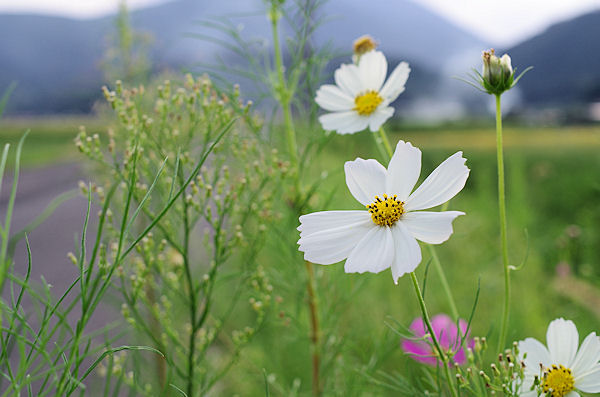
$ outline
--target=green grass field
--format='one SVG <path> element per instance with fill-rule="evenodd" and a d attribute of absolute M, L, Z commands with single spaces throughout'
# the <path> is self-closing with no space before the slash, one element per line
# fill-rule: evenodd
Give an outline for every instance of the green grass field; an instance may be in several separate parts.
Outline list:
<path fill-rule="evenodd" d="M 3 145 L 9 142 L 14 148 L 23 134 L 27 131 L 29 132 L 22 156 L 22 164 L 26 167 L 32 167 L 50 164 L 57 162 L 76 161 L 81 159 L 73 142 L 80 126 L 85 126 L 91 134 L 105 131 L 104 123 L 100 119 L 89 117 L 63 117 L 57 116 L 53 117 L 4 119 L 0 119 L 0 139 Z M 12 157 L 7 164 L 12 164 Z"/>
<path fill-rule="evenodd" d="M 547 324 L 556 317 L 573 319 L 582 337 L 598 329 L 600 322 L 600 222 L 600 127 L 537 128 L 507 127 L 505 131 L 505 154 L 510 260 L 517 267 L 526 258 L 523 269 L 512 273 L 512 311 L 508 338 L 513 341 L 532 336 L 544 341 Z M 409 141 L 423 150 L 423 167 L 421 181 L 445 158 L 459 150 L 464 151 L 471 173 L 465 189 L 450 203 L 450 209 L 465 211 L 467 215 L 456 220 L 453 237 L 437 249 L 462 315 L 468 318 L 479 281 L 481 292 L 473 323 L 473 335 L 488 336 L 495 349 L 503 296 L 503 282 L 498 224 L 496 161 L 494 128 L 484 129 L 435 129 L 396 131 L 391 135 L 392 144 L 401 139 Z M 323 327 L 337 330 L 339 340 L 330 342 L 334 361 L 329 364 L 342 371 L 356 373 L 355 395 L 364 395 L 368 373 L 381 380 L 378 370 L 410 374 L 417 370 L 399 348 L 398 337 L 384 324 L 396 321 L 406 326 L 420 314 L 409 277 L 403 277 L 398 286 L 394 286 L 389 270 L 376 275 L 344 274 L 342 264 L 329 266 L 316 266 L 320 276 L 318 299 L 322 306 Z M 282 383 L 291 385 L 298 373 L 308 374 L 301 383 L 309 384 L 310 360 L 305 341 L 293 340 L 289 327 L 308 328 L 306 313 L 299 323 L 286 323 L 285 319 L 263 334 L 262 346 L 277 346 L 267 351 L 256 349 L 257 357 L 245 356 L 236 376 L 249 382 L 248 373 L 257 376 L 265 362 L 270 362 L 273 369 L 295 368 Z M 362 209 L 348 191 L 344 182 L 343 163 L 356 157 L 376 158 L 377 152 L 368 131 L 352 136 L 335 136 L 318 163 L 310 169 L 316 174 L 326 170 L 329 174 L 321 195 L 334 194 L 327 209 Z M 431 269 L 428 276 L 426 298 L 432 314 L 450 311 L 437 274 Z M 274 269 L 285 266 L 286 260 L 278 252 L 282 244 L 274 244 L 266 256 Z M 288 295 L 296 311 L 289 314 L 290 319 L 302 312 L 302 297 Z M 423 261 L 417 272 L 422 280 L 430 255 L 423 245 Z M 351 292 L 350 297 L 331 295 L 337 289 Z M 290 286 L 278 285 L 283 296 Z M 294 235 L 286 241 L 291 245 L 298 237 Z M 304 269 L 296 269 L 300 278 Z M 276 358 L 274 352 L 286 352 Z M 372 394 L 381 396 L 383 389 Z"/>
<path fill-rule="evenodd" d="M 524 269 L 513 273 L 513 285 L 510 339 L 515 340 L 530 336 L 543 340 L 547 324 L 556 317 L 570 318 L 577 324 L 581 337 L 599 328 L 600 320 L 600 205 L 600 127 L 531 128 L 507 126 L 505 132 L 505 145 L 510 258 L 512 264 L 517 265 L 527 256 Z M 437 249 L 462 315 L 468 318 L 479 281 L 481 290 L 471 333 L 495 340 L 501 309 L 503 286 L 497 219 L 495 136 L 492 126 L 485 128 L 447 129 L 439 128 L 395 130 L 390 137 L 394 144 L 399 139 L 410 141 L 423 151 L 422 181 L 445 157 L 461 149 L 464 153 L 471 173 L 465 189 L 450 204 L 450 208 L 468 213 L 455 221 L 455 235 Z M 319 279 L 317 292 L 323 329 L 334 329 L 338 339 L 324 342 L 332 359 L 324 364 L 341 371 L 356 372 L 356 395 L 364 395 L 368 374 L 378 378 L 378 371 L 411 373 L 416 370 L 399 348 L 398 339 L 385 324 L 397 321 L 406 326 L 420 313 L 409 279 L 405 276 L 396 287 L 388 270 L 376 275 L 344 274 L 342 264 L 326 267 L 316 265 Z M 291 290 L 278 275 L 284 272 L 297 272 L 299 284 L 304 280 L 304 269 L 292 269 L 288 266 L 290 255 L 295 255 L 297 235 L 288 233 L 287 237 L 271 239 L 263 258 L 278 295 L 283 299 L 275 316 L 242 357 L 228 378 L 229 393 L 251 390 L 250 395 L 263 392 L 262 370 L 277 374 L 277 383 L 290 386 L 298 376 L 304 390 L 310 382 L 310 359 L 307 339 L 295 339 L 289 327 L 308 330 L 304 296 L 291 294 Z M 102 132 L 102 120 L 67 118 L 47 120 L 5 120 L 0 123 L 1 141 L 15 143 L 26 129 L 31 129 L 23 154 L 24 166 L 31 167 L 62 161 L 82 160 L 72 142 L 80 124 L 86 125 L 89 133 Z M 334 136 L 317 163 L 311 165 L 310 172 L 319 174 L 326 169 L 329 174 L 319 194 L 325 196 L 332 192 L 333 198 L 326 209 L 361 209 L 344 184 L 343 163 L 356 157 L 373 158 L 377 154 L 368 131 L 352 136 Z M 426 298 L 432 314 L 449 311 L 436 273 L 431 269 L 427 278 Z M 429 254 L 423 246 L 424 259 L 417 272 L 422 280 Z M 336 290 L 352 291 L 344 296 L 331 295 Z M 373 395 L 385 395 L 384 389 L 374 389 Z M 221 291 L 222 298 L 227 299 L 227 291 Z M 328 379 L 330 387 L 336 379 Z"/>

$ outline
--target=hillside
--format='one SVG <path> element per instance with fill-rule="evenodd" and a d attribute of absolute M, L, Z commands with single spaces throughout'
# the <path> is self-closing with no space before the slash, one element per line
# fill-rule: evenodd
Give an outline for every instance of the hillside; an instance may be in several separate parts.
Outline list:
<path fill-rule="evenodd" d="M 594 101 L 600 101 L 600 53 L 597 40 L 600 36 L 600 10 L 565 22 L 554 25 L 541 34 L 523 42 L 509 50 L 515 66 L 522 70 L 531 64 L 535 69 L 520 81 L 519 86 L 527 102 L 543 105 L 558 105 L 568 103 L 582 103 Z"/>
<path fill-rule="evenodd" d="M 58 113 L 87 112 L 98 95 L 103 76 L 100 66 L 107 44 L 108 37 L 114 29 L 113 17 L 107 17 L 89 20 L 79 20 L 37 15 L 0 15 L 0 92 L 14 80 L 19 84 L 8 109 L 9 113 Z M 410 0 L 385 1 L 331 0 L 320 11 L 328 20 L 316 33 L 315 45 L 330 43 L 336 48 L 348 50 L 352 39 L 369 32 L 380 41 L 381 47 L 391 59 L 405 59 L 421 70 L 417 75 L 435 76 L 444 70 L 444 63 L 450 63 L 453 56 L 480 50 L 483 46 L 479 40 Z M 218 33 L 208 30 L 196 22 L 226 15 L 249 37 L 269 37 L 270 29 L 264 15 L 258 12 L 264 8 L 262 0 L 231 0 L 219 2 L 207 0 L 179 0 L 136 11 L 131 14 L 134 27 L 154 36 L 152 59 L 155 68 L 187 68 L 199 62 L 211 62 L 223 49 L 208 42 L 186 37 L 189 33 L 202 33 L 219 37 Z M 383 9 L 387 17 L 382 18 Z"/>

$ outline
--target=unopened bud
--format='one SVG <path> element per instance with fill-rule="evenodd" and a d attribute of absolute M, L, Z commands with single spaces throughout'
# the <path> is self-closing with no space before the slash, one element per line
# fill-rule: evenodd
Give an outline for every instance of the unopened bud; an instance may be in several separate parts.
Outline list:
<path fill-rule="evenodd" d="M 358 61 L 362 55 L 377 48 L 377 44 L 375 40 L 371 36 L 367 35 L 363 35 L 355 40 L 353 43 L 353 51 L 355 59 L 355 62 L 359 62 Z"/>
<path fill-rule="evenodd" d="M 484 51 L 482 57 L 483 62 L 482 79 L 481 84 L 486 91 L 490 94 L 499 95 L 513 87 L 515 81 L 514 78 L 514 72 L 511 63 L 510 55 L 506 54 L 499 58 L 495 54 L 494 48 L 488 51 Z"/>

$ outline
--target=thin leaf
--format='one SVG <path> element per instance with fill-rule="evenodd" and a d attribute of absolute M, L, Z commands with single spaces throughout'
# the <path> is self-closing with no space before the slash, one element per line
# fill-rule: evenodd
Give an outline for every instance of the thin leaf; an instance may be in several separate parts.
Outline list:
<path fill-rule="evenodd" d="M 476 89 L 482 92 L 487 94 L 488 92 L 482 88 L 474 82 L 471 81 L 457 76 L 453 76 L 454 79 L 461 81 L 470 85 Z"/>
<path fill-rule="evenodd" d="M 431 261 L 432 263 L 432 258 L 430 258 L 427 263 L 425 269 L 423 280 L 422 288 L 422 292 L 423 298 L 425 298 L 425 294 L 427 283 L 428 274 L 430 267 Z"/>
<path fill-rule="evenodd" d="M 148 346 L 130 346 L 124 345 L 126 346 L 122 346 L 104 351 L 99 358 L 95 360 L 89 368 L 88 368 L 79 381 L 82 382 L 100 363 L 104 358 L 117 352 L 124 351 L 148 351 L 153 352 L 159 355 L 164 358 L 165 357 L 163 353 L 156 349 Z"/>
<path fill-rule="evenodd" d="M 50 216 L 51 216 L 58 207 L 65 202 L 77 196 L 78 195 L 77 190 L 71 190 L 60 195 L 51 201 L 46 207 L 41 214 L 37 216 L 34 220 L 12 236 L 9 241 L 8 252 L 8 257 L 13 257 L 17 244 L 25 237 L 27 233 L 30 233 L 41 224 Z"/>
<path fill-rule="evenodd" d="M 1 160 L 0 161 L 0 192 L 1 192 L 3 177 L 6 163 L 10 146 L 11 145 L 7 143 L 4 147 Z"/>
<path fill-rule="evenodd" d="M 86 239 L 92 200 L 91 195 L 91 185 L 88 185 L 88 196 L 87 201 L 88 201 L 85 215 L 83 227 L 81 240 L 79 260 L 78 266 L 80 270 L 81 291 L 82 307 L 85 308 L 87 296 L 86 295 L 87 290 L 87 286 L 85 282 L 84 274 L 85 270 L 84 270 L 86 255 Z"/>
<path fill-rule="evenodd" d="M 481 278 L 479 278 L 478 281 L 477 289 L 472 309 L 468 320 L 467 327 L 463 335 L 462 334 L 461 342 L 460 346 L 458 350 L 462 349 L 463 347 L 470 329 L 472 320 L 473 320 L 475 312 L 477 306 L 480 293 L 481 282 Z M 456 328 L 459 330 L 460 332 L 460 328 Z"/>
<path fill-rule="evenodd" d="M 2 245 L 0 249 L 0 296 L 2 293 L 3 289 L 9 262 L 6 256 L 8 245 L 8 238 L 10 231 L 10 227 L 14 205 L 16 198 L 16 194 L 20 169 L 20 161 L 22 149 L 25 140 L 29 133 L 28 129 L 23 135 L 18 144 L 16 152 L 13 184 L 5 216 L 5 224 L 2 231 L 3 234 Z"/>
<path fill-rule="evenodd" d="M 175 385 L 171 383 L 168 385 L 171 387 L 181 394 L 182 396 L 187 397 L 188 397 L 186 393 L 181 389 Z"/>
<path fill-rule="evenodd" d="M 265 387 L 265 397 L 270 397 L 269 385 L 266 371 L 263 367 L 263 376 Z"/>
<path fill-rule="evenodd" d="M 530 246 L 529 243 L 529 237 L 528 230 L 524 228 L 524 232 L 526 240 L 526 251 L 523 258 L 521 262 L 518 266 L 509 266 L 510 269 L 516 271 L 523 269 L 528 259 Z"/>
<path fill-rule="evenodd" d="M 533 69 L 533 66 L 528 66 L 524 71 L 519 74 L 517 78 L 514 79 L 512 86 L 514 87 L 517 83 L 523 76 L 524 74 Z M 516 69 L 515 70 L 516 72 Z"/>
<path fill-rule="evenodd" d="M 171 200 L 175 187 L 175 183 L 177 179 L 176 176 L 178 175 L 180 164 L 180 150 L 179 148 L 176 156 L 176 160 L 171 185 L 170 187 L 167 201 Z"/>
<path fill-rule="evenodd" d="M 140 211 L 146 202 L 149 198 L 156 185 L 159 178 L 167 162 L 168 158 L 165 158 L 154 179 L 140 203 L 134 212 L 125 229 L 124 235 L 127 235 L 130 228 L 137 217 Z"/>
<path fill-rule="evenodd" d="M 5 91 L 0 100 L 0 118 L 1 118 L 4 112 L 5 108 L 12 93 L 16 87 L 17 83 L 13 81 Z"/>

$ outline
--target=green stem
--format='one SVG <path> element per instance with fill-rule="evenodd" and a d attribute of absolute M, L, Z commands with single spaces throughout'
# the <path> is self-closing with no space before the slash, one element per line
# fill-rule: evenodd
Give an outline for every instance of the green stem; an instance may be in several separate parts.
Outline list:
<path fill-rule="evenodd" d="M 498 351 L 502 351 L 505 345 L 509 318 L 510 300 L 510 271 L 508 258 L 507 237 L 506 207 L 505 200 L 505 190 L 504 167 L 503 152 L 502 129 L 501 95 L 496 95 L 496 125 L 497 147 L 498 181 L 498 192 L 499 214 L 502 251 L 502 257 L 504 272 L 504 280 L 505 288 L 503 312 L 501 326 L 498 343 Z"/>
<path fill-rule="evenodd" d="M 284 68 L 279 40 L 278 23 L 280 16 L 279 9 L 277 2 L 273 1 L 269 16 L 271 21 L 274 50 L 275 65 L 278 81 L 277 92 L 280 104 L 282 108 L 288 148 L 292 168 L 294 171 L 294 181 L 296 188 L 295 202 L 300 198 L 299 164 L 297 144 L 291 111 L 291 105 L 292 93 L 287 84 L 284 73 Z M 320 396 L 320 382 L 319 378 L 320 368 L 320 352 L 318 312 L 318 308 L 315 291 L 316 287 L 316 279 L 310 262 L 305 262 L 307 271 L 308 280 L 307 285 L 311 327 L 312 377 L 312 390 L 314 396 Z"/>
<path fill-rule="evenodd" d="M 411 278 L 419 303 L 423 318 L 435 348 L 440 358 L 449 389 L 453 397 L 458 397 L 458 394 L 454 386 L 454 382 L 450 372 L 449 364 L 449 358 L 444 352 L 438 341 L 429 317 L 424 299 L 421 292 L 415 272 L 410 272 Z"/>
<path fill-rule="evenodd" d="M 453 320 L 457 321 L 459 318 L 459 314 L 448 282 L 436 251 L 434 246 L 430 244 L 427 244 L 432 260 L 434 266 L 439 276 L 444 290 L 447 296 L 448 301 L 453 319 Z"/>
<path fill-rule="evenodd" d="M 291 93 L 288 88 L 284 73 L 284 68 L 278 33 L 278 23 L 280 16 L 279 9 L 274 1 L 270 13 L 270 17 L 272 28 L 273 43 L 274 49 L 275 66 L 277 74 L 278 82 L 276 90 L 278 94 L 280 104 L 282 108 L 288 148 L 292 169 L 297 170 L 298 164 L 298 152 L 295 131 L 291 114 Z"/>
<path fill-rule="evenodd" d="M 387 137 L 387 135 L 382 126 L 378 131 L 379 137 L 383 146 L 389 157 L 388 160 L 393 156 L 393 151 L 389 141 Z"/>
<path fill-rule="evenodd" d="M 374 133 L 372 133 L 373 138 L 376 144 L 376 145 L 380 158 L 389 160 L 391 157 L 387 152 L 379 135 Z"/>
<path fill-rule="evenodd" d="M 188 212 L 188 203 L 182 194 L 183 214 L 183 222 L 184 240 L 183 255 L 185 273 L 189 296 L 190 310 L 189 314 L 191 327 L 189 339 L 189 349 L 187 353 L 187 369 L 188 373 L 187 386 L 187 395 L 191 397 L 194 395 L 195 367 L 195 356 L 196 348 L 195 343 L 197 330 L 196 326 L 197 308 L 197 298 L 196 291 L 193 280 L 189 258 L 189 254 L 190 228 Z M 182 186 L 185 182 L 182 173 L 179 173 Z"/>

